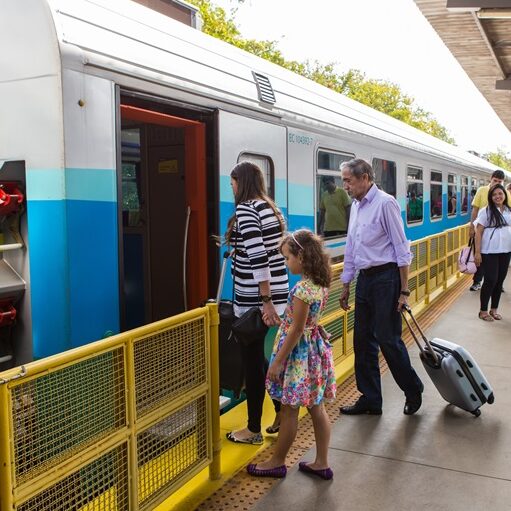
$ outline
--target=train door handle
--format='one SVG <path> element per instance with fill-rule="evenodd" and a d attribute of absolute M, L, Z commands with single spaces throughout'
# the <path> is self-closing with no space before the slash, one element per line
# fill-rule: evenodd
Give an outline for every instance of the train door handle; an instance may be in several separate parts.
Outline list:
<path fill-rule="evenodd" d="M 184 310 L 187 311 L 187 253 L 188 237 L 190 218 L 191 214 L 191 210 L 190 206 L 187 206 L 185 225 L 184 239 L 183 248 L 183 292 Z"/>

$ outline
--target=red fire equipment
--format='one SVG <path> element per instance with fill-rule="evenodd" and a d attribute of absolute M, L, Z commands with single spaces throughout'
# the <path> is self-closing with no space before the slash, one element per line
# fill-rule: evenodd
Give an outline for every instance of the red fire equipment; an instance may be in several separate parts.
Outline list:
<path fill-rule="evenodd" d="M 0 216 L 5 216 L 14 212 L 18 211 L 22 204 L 24 199 L 24 195 L 19 188 L 19 184 L 15 182 L 0 182 Z"/>

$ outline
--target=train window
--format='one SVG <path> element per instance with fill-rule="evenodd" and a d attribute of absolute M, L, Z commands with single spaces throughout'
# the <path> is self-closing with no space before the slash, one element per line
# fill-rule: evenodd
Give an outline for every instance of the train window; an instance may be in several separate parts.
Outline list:
<path fill-rule="evenodd" d="M 417 167 L 407 166 L 407 223 L 415 223 L 423 221 L 423 170 Z"/>
<path fill-rule="evenodd" d="M 461 214 L 464 214 L 468 212 L 468 190 L 469 178 L 466 176 L 461 176 Z"/>
<path fill-rule="evenodd" d="M 348 161 L 353 158 L 355 158 L 353 154 L 340 153 L 331 151 L 319 150 L 318 153 L 318 163 L 317 167 L 319 172 L 324 171 L 334 171 L 338 174 L 340 166 L 344 161 Z"/>
<path fill-rule="evenodd" d="M 430 197 L 431 219 L 440 219 L 442 216 L 442 173 L 438 171 L 431 171 L 430 190 Z"/>
<path fill-rule="evenodd" d="M 448 174 L 447 201 L 448 199 L 447 206 L 447 210 L 448 216 L 455 216 L 457 213 L 457 190 L 456 175 L 452 174 Z"/>
<path fill-rule="evenodd" d="M 351 201 L 349 196 L 343 187 L 341 175 L 339 169 L 342 162 L 352 159 L 355 155 L 321 150 L 318 153 L 316 184 L 316 219 L 317 233 L 328 239 L 346 235 L 347 230 Z"/>
<path fill-rule="evenodd" d="M 245 161 L 250 162 L 258 166 L 261 170 L 263 174 L 264 179 L 267 190 L 268 196 L 274 199 L 274 167 L 273 162 L 270 158 L 266 156 L 249 153 L 241 153 L 238 158 L 238 163 Z"/>
<path fill-rule="evenodd" d="M 375 182 L 378 187 L 394 197 L 396 197 L 396 163 L 392 161 L 377 158 L 373 158 L 372 164 L 375 174 Z"/>
<path fill-rule="evenodd" d="M 486 183 L 484 179 L 480 179 L 479 182 L 479 187 L 484 186 L 485 186 Z"/>

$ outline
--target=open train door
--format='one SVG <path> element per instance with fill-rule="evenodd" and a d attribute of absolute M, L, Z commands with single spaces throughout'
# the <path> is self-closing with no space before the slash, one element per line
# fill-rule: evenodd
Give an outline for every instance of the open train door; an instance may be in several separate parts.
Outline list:
<path fill-rule="evenodd" d="M 218 116 L 220 184 L 220 216 L 219 220 L 220 232 L 225 232 L 228 220 L 234 211 L 234 199 L 230 185 L 230 172 L 237 163 L 247 160 L 251 161 L 259 166 L 263 172 L 269 194 L 274 200 L 287 219 L 287 169 L 286 128 L 275 122 L 259 120 L 227 112 L 221 111 Z"/>
<path fill-rule="evenodd" d="M 121 322 L 123 330 L 156 321 L 198 306 L 208 297 L 206 186 L 206 158 L 205 123 L 121 103 L 120 162 L 120 215 L 119 228 L 121 261 L 120 268 Z"/>

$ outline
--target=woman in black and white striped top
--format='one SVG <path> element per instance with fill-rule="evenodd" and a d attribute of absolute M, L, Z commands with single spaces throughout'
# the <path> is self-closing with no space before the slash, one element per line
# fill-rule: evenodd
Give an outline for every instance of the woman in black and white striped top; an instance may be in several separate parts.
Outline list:
<path fill-rule="evenodd" d="M 231 183 L 235 198 L 236 210 L 229 222 L 225 237 L 227 242 L 235 251 L 235 261 L 233 265 L 235 289 L 234 312 L 238 318 L 251 307 L 257 306 L 261 307 L 263 319 L 268 326 L 276 326 L 280 324 L 280 316 L 285 310 L 289 290 L 287 272 L 284 259 L 279 250 L 279 246 L 284 232 L 284 221 L 281 213 L 266 193 L 262 171 L 251 162 L 242 162 L 234 167 L 231 173 Z M 247 428 L 229 433 L 226 438 L 235 442 L 258 444 L 262 443 L 261 420 L 265 389 L 266 360 L 264 354 L 264 338 L 259 342 L 254 342 L 242 348 L 245 374 L 245 388 L 247 397 L 248 419 Z"/>

